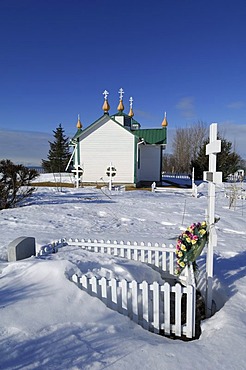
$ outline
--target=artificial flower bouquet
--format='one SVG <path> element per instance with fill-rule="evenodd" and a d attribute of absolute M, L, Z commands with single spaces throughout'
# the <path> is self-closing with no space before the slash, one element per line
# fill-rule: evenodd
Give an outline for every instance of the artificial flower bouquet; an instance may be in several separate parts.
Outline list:
<path fill-rule="evenodd" d="M 179 275 L 188 264 L 192 262 L 194 266 L 197 258 L 201 253 L 205 245 L 208 238 L 207 224 L 204 220 L 202 223 L 198 222 L 199 223 L 194 223 L 190 226 L 178 237 L 177 241 L 176 250 L 177 262 L 177 266 L 175 270 L 175 275 Z"/>

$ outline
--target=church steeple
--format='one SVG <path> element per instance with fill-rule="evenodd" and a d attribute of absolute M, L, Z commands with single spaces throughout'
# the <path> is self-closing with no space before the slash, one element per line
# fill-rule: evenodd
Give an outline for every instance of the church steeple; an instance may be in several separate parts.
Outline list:
<path fill-rule="evenodd" d="M 123 96 L 124 92 L 122 88 L 120 88 L 119 92 L 120 96 L 119 97 L 120 99 L 117 109 L 119 112 L 123 112 L 124 110 L 123 100 Z"/>
<path fill-rule="evenodd" d="M 110 105 L 109 105 L 107 97 L 109 94 L 107 90 L 106 89 L 103 93 L 104 97 L 104 103 L 102 107 L 102 108 L 104 112 L 104 114 L 108 114 L 108 112 L 110 109 Z"/>
<path fill-rule="evenodd" d="M 132 118 L 134 115 L 134 113 L 132 108 L 133 104 L 133 99 L 131 96 L 129 100 L 130 104 L 130 109 L 128 115 L 129 116 Z"/>
<path fill-rule="evenodd" d="M 164 118 L 161 125 L 162 125 L 163 128 L 168 126 L 168 124 L 166 116 L 166 112 L 165 111 Z"/>

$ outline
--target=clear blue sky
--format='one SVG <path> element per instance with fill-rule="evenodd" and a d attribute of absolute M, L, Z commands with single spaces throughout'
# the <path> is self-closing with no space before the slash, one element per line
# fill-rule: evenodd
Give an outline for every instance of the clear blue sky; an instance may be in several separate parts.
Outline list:
<path fill-rule="evenodd" d="M 50 133 L 61 123 L 68 135 L 73 134 L 79 112 L 84 128 L 102 115 L 103 93 L 106 88 L 109 92 L 110 113 L 114 114 L 117 110 L 119 88 L 123 86 L 125 111 L 128 112 L 128 100 L 131 95 L 134 99 L 133 108 L 137 120 L 141 123 L 143 128 L 160 126 L 166 110 L 170 130 L 201 120 L 208 123 L 217 122 L 229 132 L 229 139 L 236 141 L 240 154 L 246 157 L 246 152 L 242 140 L 246 141 L 246 0 L 157 0 L 153 1 L 141 0 L 0 0 L 0 129 Z"/>

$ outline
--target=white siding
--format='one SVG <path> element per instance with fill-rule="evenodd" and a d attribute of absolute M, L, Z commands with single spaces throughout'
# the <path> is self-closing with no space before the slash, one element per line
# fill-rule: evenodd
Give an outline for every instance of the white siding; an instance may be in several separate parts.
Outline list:
<path fill-rule="evenodd" d="M 123 126 L 124 126 L 124 116 L 115 116 L 114 119 Z"/>
<path fill-rule="evenodd" d="M 101 177 L 105 182 L 109 180 L 106 174 L 106 170 L 111 162 L 118 172 L 112 180 L 119 183 L 134 183 L 134 136 L 126 130 L 108 118 L 108 121 L 103 120 L 99 125 L 95 125 L 94 130 L 89 132 L 87 134 L 81 136 L 82 140 L 80 140 L 80 162 L 83 166 L 84 170 L 83 179 L 84 182 L 102 182 Z"/>
<path fill-rule="evenodd" d="M 160 166 L 161 156 L 160 152 L 161 148 L 160 146 L 150 145 L 140 145 L 139 150 L 139 158 L 140 162 L 139 163 L 140 167 L 138 170 L 138 181 L 160 181 Z"/>

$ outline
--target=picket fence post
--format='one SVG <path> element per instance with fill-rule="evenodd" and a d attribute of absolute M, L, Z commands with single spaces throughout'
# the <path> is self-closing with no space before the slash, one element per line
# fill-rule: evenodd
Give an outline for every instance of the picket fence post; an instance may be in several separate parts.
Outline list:
<path fill-rule="evenodd" d="M 148 330 L 149 330 L 149 284 L 145 281 L 143 281 L 140 285 L 140 289 L 142 289 L 142 302 L 143 320 L 143 327 Z"/>
<path fill-rule="evenodd" d="M 155 282 L 152 283 L 151 290 L 153 290 L 153 321 L 154 331 L 155 333 L 159 333 L 160 326 L 159 317 L 160 316 L 159 309 L 159 283 L 155 281 Z"/>
<path fill-rule="evenodd" d="M 170 335 L 170 315 L 171 311 L 170 308 L 171 288 L 169 283 L 168 285 L 167 281 L 164 285 L 164 330 L 166 335 Z"/>
<path fill-rule="evenodd" d="M 175 284 L 175 333 L 177 336 L 181 336 L 181 301 L 182 297 L 181 290 L 181 285 L 179 284 Z"/>
<path fill-rule="evenodd" d="M 131 293 L 132 305 L 132 316 L 133 314 L 132 320 L 137 323 L 138 323 L 138 318 L 139 320 L 138 313 L 138 284 L 134 279 L 131 284 L 132 294 Z"/>

